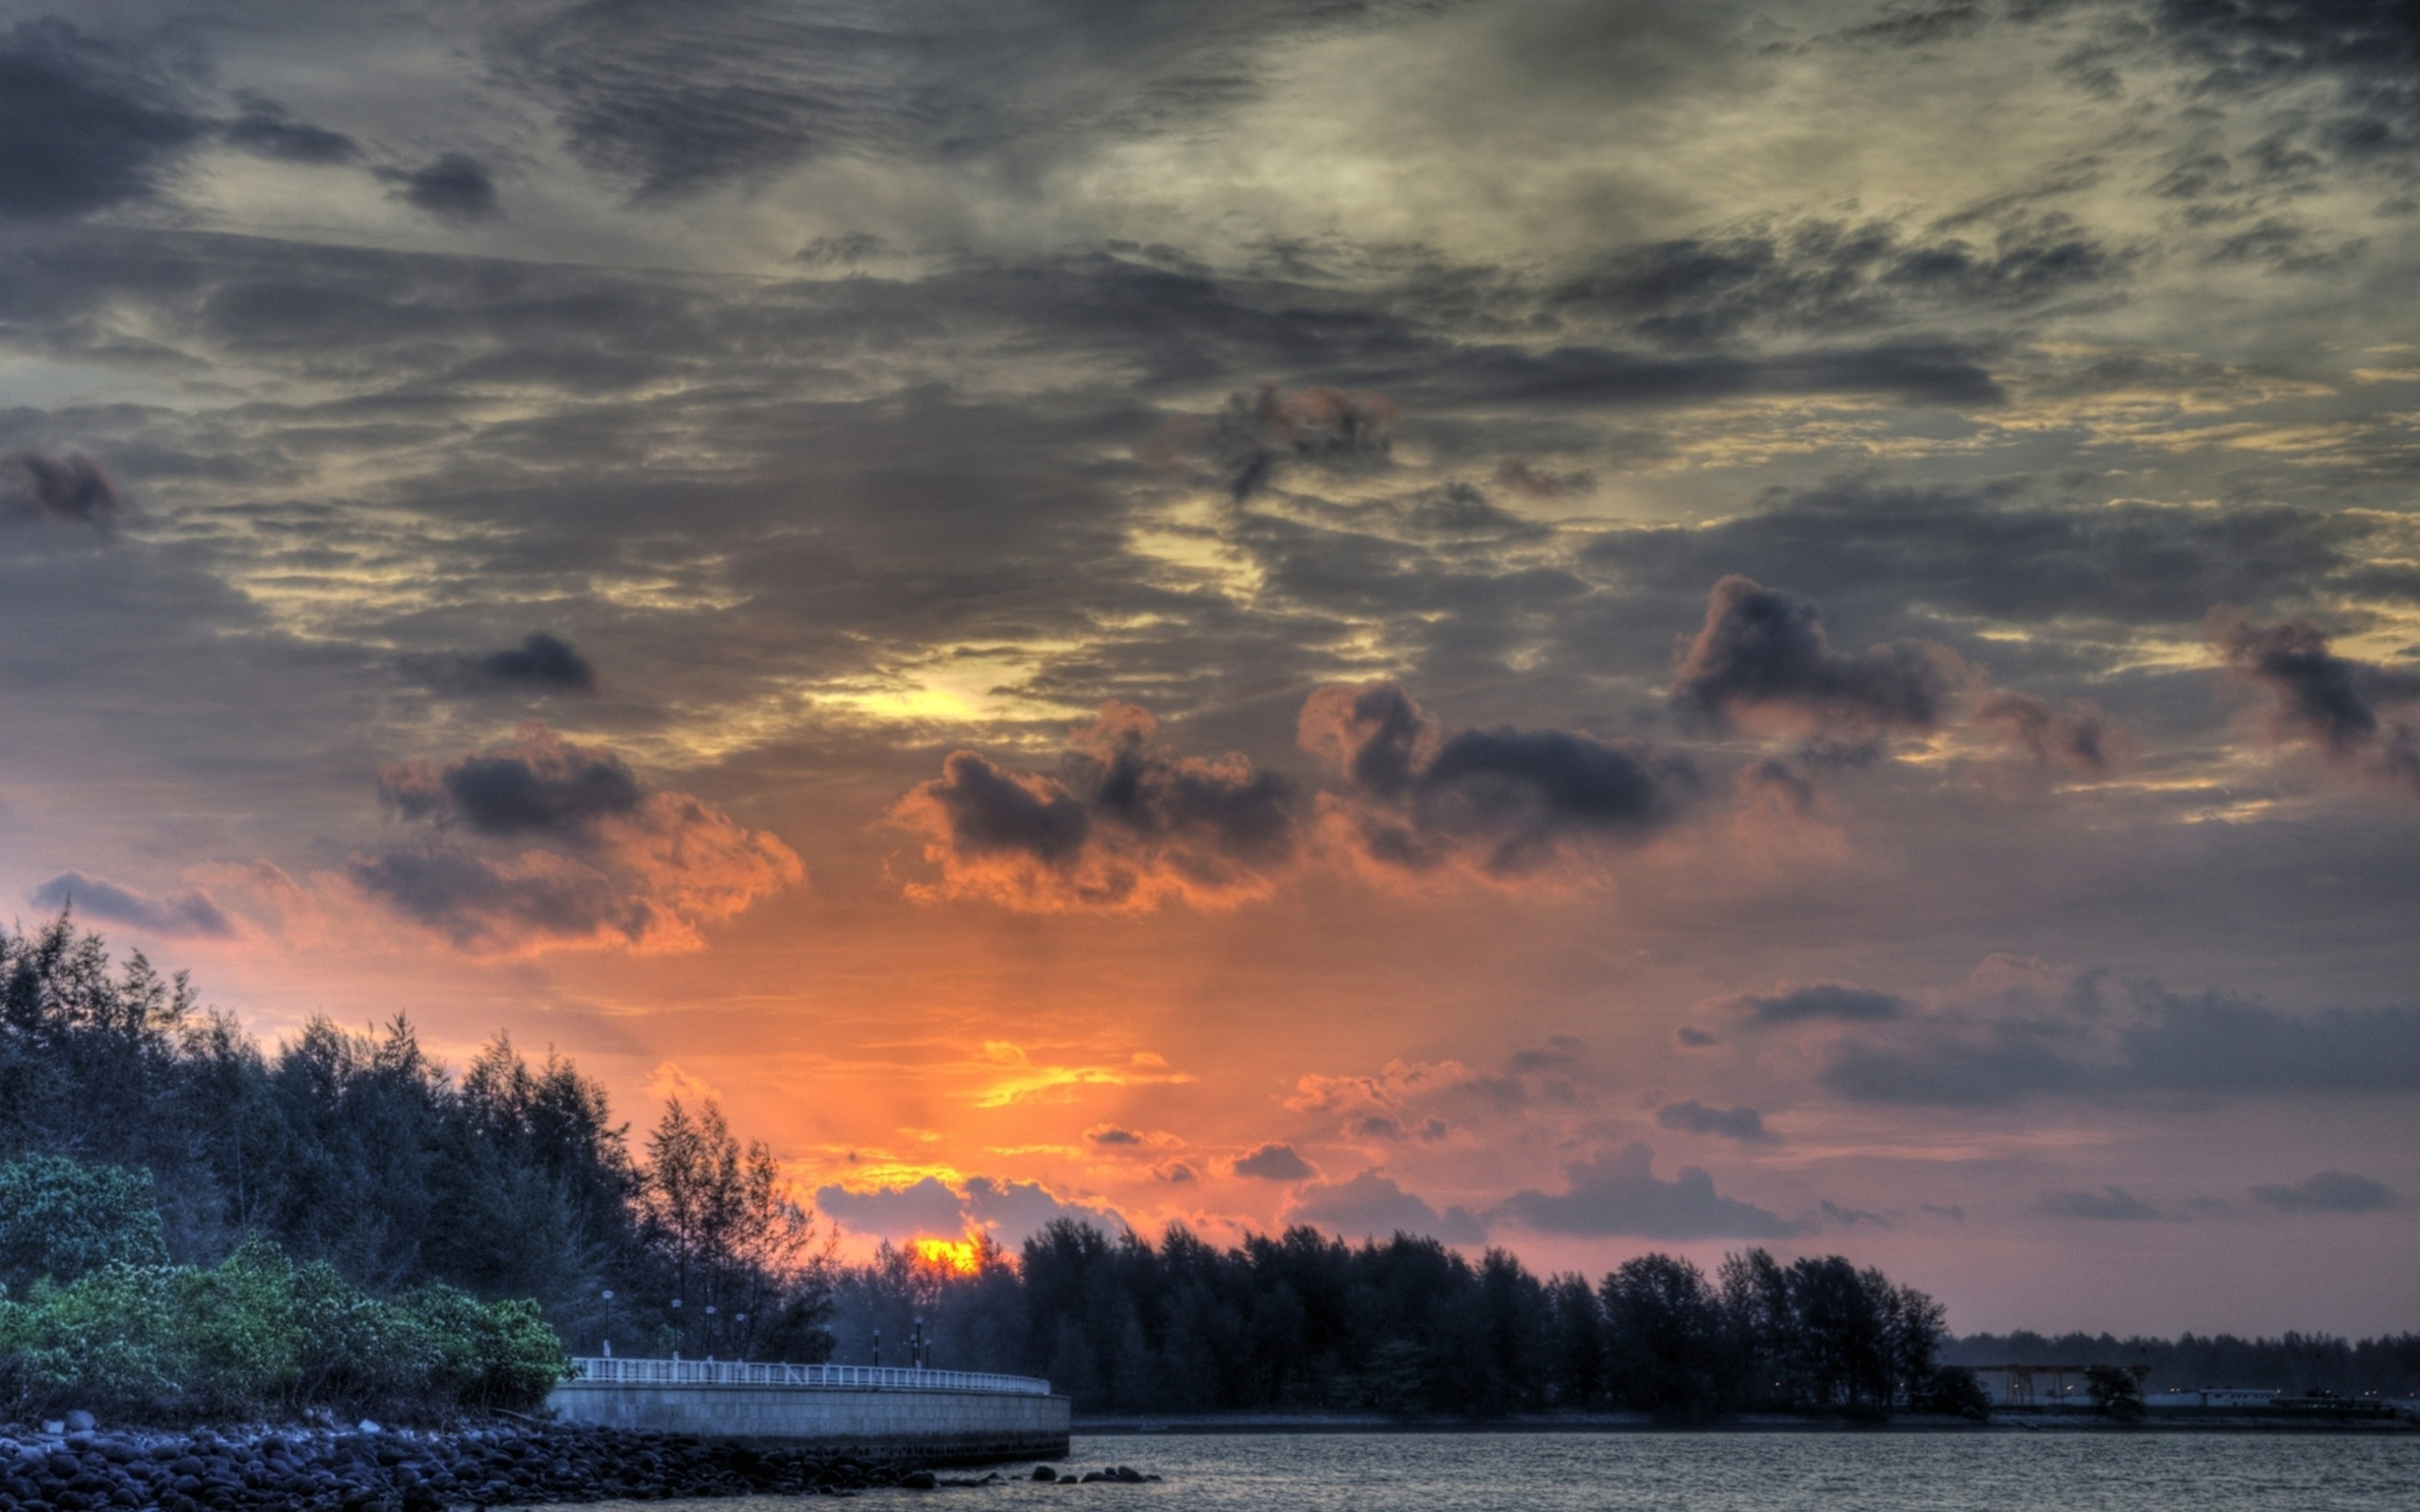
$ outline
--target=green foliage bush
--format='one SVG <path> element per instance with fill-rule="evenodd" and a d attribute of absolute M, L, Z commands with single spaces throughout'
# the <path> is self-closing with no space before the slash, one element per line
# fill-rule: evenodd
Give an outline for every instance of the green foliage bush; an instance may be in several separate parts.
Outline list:
<path fill-rule="evenodd" d="M 562 1347 L 531 1302 L 482 1302 L 452 1287 L 434 1283 L 388 1300 L 363 1294 L 324 1263 L 294 1265 L 273 1241 L 254 1237 L 214 1268 L 113 1264 L 61 1284 L 47 1279 L 0 1299 L 0 1409 L 21 1417 L 81 1407 L 119 1418 L 182 1419 L 290 1416 L 314 1407 L 396 1419 L 427 1419 L 474 1408 L 532 1408 L 570 1368 Z"/>
<path fill-rule="evenodd" d="M 0 1164 L 0 1285 L 20 1290 L 41 1276 L 69 1280 L 109 1265 L 158 1265 L 169 1259 L 149 1172 L 108 1166 L 89 1166 L 65 1158 L 40 1155 Z"/>

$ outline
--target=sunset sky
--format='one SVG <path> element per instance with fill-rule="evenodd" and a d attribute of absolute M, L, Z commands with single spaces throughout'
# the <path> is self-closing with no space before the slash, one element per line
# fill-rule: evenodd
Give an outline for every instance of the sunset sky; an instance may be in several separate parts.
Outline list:
<path fill-rule="evenodd" d="M 354 1027 L 404 1014 L 456 1065 L 495 1031 L 574 1057 L 642 1132 L 669 1095 L 717 1098 L 853 1245 L 985 1228 L 1011 1244 L 1057 1214 L 1234 1238 L 1299 1221 L 1355 1237 L 1402 1228 L 1595 1274 L 1641 1250 L 1844 1253 L 1937 1294 L 1957 1328 L 2389 1332 L 2420 1326 L 2420 16 L 2394 0 L 78 0 L 0 26 L 0 891 L 26 927 L 60 909 L 192 980 L 268 1042 L 321 1013 Z"/>

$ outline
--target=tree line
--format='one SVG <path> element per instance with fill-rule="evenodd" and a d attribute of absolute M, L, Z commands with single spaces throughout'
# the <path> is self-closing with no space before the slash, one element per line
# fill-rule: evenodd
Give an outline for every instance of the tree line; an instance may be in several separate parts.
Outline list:
<path fill-rule="evenodd" d="M 2086 1363 L 2149 1366 L 2148 1388 L 2152 1392 L 2225 1387 L 2273 1389 L 2290 1395 L 2323 1390 L 2344 1398 L 2420 1396 L 2420 1333 L 2407 1332 L 2355 1341 L 2322 1333 L 2288 1332 L 2273 1339 L 2187 1333 L 2174 1339 L 2073 1332 L 2050 1337 L 2029 1330 L 2005 1334 L 1976 1333 L 1951 1342 L 1944 1358 L 1965 1365 L 2073 1365 Z"/>
<path fill-rule="evenodd" d="M 0 1177 L 0 1277 L 20 1293 L 31 1278 L 25 1247 L 45 1226 L 8 1203 L 34 1201 L 38 1158 L 64 1159 L 89 1170 L 141 1174 L 142 1208 L 157 1213 L 158 1260 L 187 1268 L 217 1267 L 253 1239 L 268 1241 L 296 1266 L 318 1267 L 373 1297 L 401 1297 L 438 1283 L 481 1298 L 524 1298 L 574 1349 L 616 1337 L 626 1351 L 813 1359 L 828 1350 L 832 1267 L 810 1218 L 783 1184 L 769 1148 L 737 1140 L 716 1108 L 673 1105 L 635 1151 L 597 1085 L 554 1054 L 533 1064 L 500 1035 L 456 1075 L 425 1054 L 405 1018 L 365 1034 L 316 1018 L 292 1039 L 267 1051 L 228 1015 L 201 1008 L 183 975 L 164 976 L 138 953 L 113 964 L 102 939 L 64 915 L 37 930 L 0 929 L 0 1159 L 26 1171 L 15 1187 Z M 125 1256 L 96 1238 L 87 1247 L 43 1247 L 45 1273 L 61 1285 Z"/>
<path fill-rule="evenodd" d="M 1712 1278 L 1685 1260 L 1654 1253 L 1630 1261 L 1594 1284 L 1575 1273 L 1540 1277 L 1500 1248 L 1472 1261 L 1431 1239 L 1405 1234 L 1353 1245 L 1303 1227 L 1221 1249 L 1176 1225 L 1154 1242 L 1062 1219 L 1025 1243 L 1017 1261 L 979 1241 L 971 1268 L 892 1250 L 841 1281 L 834 1329 L 840 1358 L 864 1358 L 874 1328 L 891 1338 L 911 1314 L 923 1317 L 943 1363 L 1047 1376 L 1082 1412 L 1346 1411 L 1473 1415 L 1623 1407 L 1687 1420 L 1744 1410 L 1878 1414 L 1893 1410 L 1981 1411 L 1973 1377 L 1940 1366 L 1944 1312 L 1930 1297 L 1837 1256 L 1783 1262 L 1760 1249 L 1730 1256 Z"/>

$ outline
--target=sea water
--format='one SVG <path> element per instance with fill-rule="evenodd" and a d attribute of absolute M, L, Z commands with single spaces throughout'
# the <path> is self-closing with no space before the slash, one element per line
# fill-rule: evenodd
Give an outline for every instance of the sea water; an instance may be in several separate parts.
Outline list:
<path fill-rule="evenodd" d="M 867 1493 L 872 1502 L 977 1512 L 1027 1512 L 1043 1506 L 1140 1512 L 2411 1512 L 2420 1506 L 2420 1434 L 2032 1433 L 1478 1433 L 1077 1435 L 1062 1471 L 1124 1465 L 1164 1477 L 1159 1484 L 1054 1486 L 1021 1480 L 972 1488 Z M 798 1512 L 791 1498 L 607 1504 L 708 1512 Z"/>

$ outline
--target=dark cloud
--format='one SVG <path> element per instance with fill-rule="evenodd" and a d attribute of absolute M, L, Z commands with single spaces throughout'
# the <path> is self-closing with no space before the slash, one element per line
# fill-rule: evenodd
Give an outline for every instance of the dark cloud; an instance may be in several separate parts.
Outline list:
<path fill-rule="evenodd" d="M 1700 1026 L 1684 1024 L 1675 1028 L 1674 1037 L 1678 1043 L 1686 1048 L 1704 1048 L 1720 1043 L 1720 1036 Z"/>
<path fill-rule="evenodd" d="M 1297 464 L 1340 472 L 1365 472 L 1386 465 L 1392 455 L 1395 410 L 1382 396 L 1320 387 L 1282 393 L 1274 385 L 1264 385 L 1255 395 L 1235 393 L 1214 421 L 1207 445 L 1231 496 L 1239 504 L 1270 485 L 1281 471 Z"/>
<path fill-rule="evenodd" d="M 403 818 L 465 826 L 480 834 L 501 836 L 533 834 L 578 841 L 592 838 L 600 820 L 635 814 L 643 798 L 640 782 L 626 763 L 613 753 L 566 742 L 542 727 L 530 726 L 513 743 L 441 765 L 426 761 L 389 765 L 379 772 L 380 795 Z"/>
<path fill-rule="evenodd" d="M 1137 1146 L 1146 1143 L 1145 1137 L 1138 1132 L 1112 1125 L 1102 1125 L 1087 1130 L 1084 1137 L 1091 1143 L 1106 1146 Z"/>
<path fill-rule="evenodd" d="M 1011 1249 L 1055 1220 L 1069 1219 L 1111 1233 L 1127 1227 L 1115 1211 L 1094 1203 L 1066 1200 L 1040 1183 L 977 1175 L 966 1178 L 955 1188 L 930 1176 L 906 1185 L 856 1190 L 835 1184 L 817 1188 L 813 1202 L 818 1211 L 856 1234 L 902 1242 L 920 1237 L 955 1237 L 985 1229 Z"/>
<path fill-rule="evenodd" d="M 18 22 L 0 42 L 0 215 L 30 219 L 66 219 L 148 198 L 158 192 L 167 173 L 206 130 L 208 122 L 182 108 L 176 89 L 140 56 L 87 34 L 61 19 Z"/>
<path fill-rule="evenodd" d="M 2377 1179 L 2331 1168 L 2292 1184 L 2260 1184 L 2249 1189 L 2253 1199 L 2278 1211 L 2292 1212 L 2333 1212 L 2347 1213 L 2383 1211 L 2403 1206 L 2403 1198 Z"/>
<path fill-rule="evenodd" d="M 1793 1226 L 1761 1209 L 1717 1193 L 1710 1176 L 1701 1168 L 1684 1167 L 1668 1182 L 1652 1177 L 1649 1146 L 1634 1143 L 1567 1166 L 1568 1191 L 1551 1194 L 1533 1190 L 1519 1191 L 1488 1215 L 1488 1222 L 1508 1221 L 1539 1232 L 1590 1236 L 1619 1236 L 1677 1241 L 1715 1238 L 1776 1238 L 1794 1232 Z"/>
<path fill-rule="evenodd" d="M 1606 741 L 1577 731 L 1475 729 L 1447 733 L 1437 728 L 1399 686 L 1385 683 L 1319 688 L 1305 704 L 1297 725 L 1302 747 L 1325 759 L 1349 785 L 1347 799 L 1334 810 L 1363 853 L 1384 866 L 1412 869 L 1430 868 L 1467 850 L 1476 850 L 1485 869 L 1505 876 L 1536 866 L 1574 841 L 1638 842 L 1673 823 L 1696 799 L 1700 780 L 1687 758 L 1634 741 Z"/>
<path fill-rule="evenodd" d="M 2123 1098 L 2160 1093 L 2261 1095 L 2406 1092 L 2420 1089 L 2420 1015 L 2403 1008 L 2335 1009 L 2297 1016 L 2215 991 L 2193 995 L 2176 994 L 2152 982 L 2135 982 L 2113 1005 L 2092 990 L 2043 1011 L 1953 1013 L 1910 1018 L 1886 1038 L 1854 1037 L 1834 1045 L 1819 1076 L 1820 1083 L 1850 1100 L 1889 1104 L 1983 1107 L 2046 1096 Z"/>
<path fill-rule="evenodd" d="M 1396 1116 L 1374 1113 L 1357 1118 L 1347 1125 L 1343 1132 L 1349 1138 L 1373 1139 L 1392 1142 L 1412 1139 L 1430 1143 L 1441 1142 L 1450 1135 L 1450 1126 L 1443 1117 L 1431 1116 L 1411 1126 Z"/>
<path fill-rule="evenodd" d="M 1905 999 L 1886 992 L 1836 983 L 1821 983 L 1803 986 L 1784 984 L 1769 994 L 1742 994 L 1713 1005 L 1720 1010 L 1740 1015 L 1753 1025 L 1767 1025 L 1816 1022 L 1872 1023 L 1901 1019 L 1911 1010 Z"/>
<path fill-rule="evenodd" d="M 1277 1181 L 1298 1181 L 1311 1179 L 1317 1173 L 1288 1143 L 1270 1143 L 1258 1146 L 1233 1161 L 1232 1170 L 1236 1176 Z"/>
<path fill-rule="evenodd" d="M 201 889 L 185 889 L 157 897 L 77 871 L 68 871 L 49 879 L 35 889 L 29 900 L 37 906 L 53 909 L 72 909 L 84 917 L 122 922 L 163 935 L 185 936 L 226 937 L 235 934 L 234 921 Z"/>
<path fill-rule="evenodd" d="M 29 448 L 0 454 L 0 482 L 26 512 L 107 528 L 122 507 L 122 500 L 113 479 L 102 465 L 80 453 L 70 452 L 61 457 Z"/>
<path fill-rule="evenodd" d="M 1821 1203 L 1819 1211 L 1824 1221 L 1845 1228 L 1870 1226 L 1887 1229 L 1893 1227 L 1889 1219 L 1881 1214 L 1839 1205 L 1827 1199 Z"/>
<path fill-rule="evenodd" d="M 1176 755 L 1160 745 L 1150 714 L 1115 702 L 1070 733 L 1072 751 L 1058 776 L 1011 770 L 974 751 L 958 751 L 945 760 L 942 777 L 918 785 L 892 808 L 893 820 L 926 836 L 925 858 L 941 870 L 938 883 L 910 885 L 918 897 L 973 896 L 1031 910 L 1148 908 L 1173 898 L 1210 907 L 1262 895 L 1270 885 L 1268 871 L 1288 859 L 1295 844 L 1294 792 L 1283 779 L 1236 755 L 1212 760 Z"/>
<path fill-rule="evenodd" d="M 700 948 L 700 925 L 734 917 L 763 898 L 805 880 L 803 865 L 776 836 L 745 828 L 689 794 L 647 788 L 624 761 L 610 751 L 568 742 L 540 725 L 529 724 L 510 743 L 448 763 L 419 761 L 388 765 L 378 774 L 381 798 L 398 818 L 430 823 L 434 835 L 424 845 L 392 847 L 349 857 L 343 875 L 362 892 L 473 953 L 521 954 L 564 947 L 610 946 L 649 953 Z M 535 842 L 515 853 L 478 845 L 500 840 Z"/>
<path fill-rule="evenodd" d="M 2101 1221 L 2150 1221 L 2162 1217 L 2157 1208 L 2132 1195 L 2120 1186 L 2106 1185 L 2101 1192 L 2069 1191 L 2045 1194 L 2036 1203 L 2034 1211 L 2050 1217 Z"/>
<path fill-rule="evenodd" d="M 654 899 L 634 894 L 603 869 L 571 859 L 535 851 L 523 858 L 498 859 L 455 850 L 394 848 L 349 859 L 345 874 L 362 890 L 470 952 L 510 951 L 547 942 L 644 944 L 674 925 Z"/>
<path fill-rule="evenodd" d="M 1564 315 L 1606 319 L 1624 332 L 1668 348 L 1701 350 L 1755 336 L 1790 335 L 1896 324 L 1949 311 L 1969 318 L 1978 311 L 2000 313 L 2028 309 L 2093 291 L 2118 279 L 2129 261 L 2071 222 L 2056 216 L 2010 222 L 1984 245 L 1948 234 L 1911 238 L 1900 228 L 1881 220 L 1856 224 L 1820 220 L 1717 237 L 1672 240 L 1624 249 L 1548 295 L 1548 305 Z"/>
<path fill-rule="evenodd" d="M 2333 758 L 2420 793 L 2420 736 L 2411 721 L 2382 718 L 2378 707 L 2420 702 L 2420 674 L 2337 656 L 2330 648 L 2330 638 L 2315 626 L 2298 621 L 2260 624 L 2233 611 L 2213 614 L 2210 635 L 2236 673 L 2273 695 L 2273 728 L 2281 738 L 2310 742 Z"/>
<path fill-rule="evenodd" d="M 448 152 L 415 169 L 380 168 L 378 176 L 389 183 L 393 198 L 441 219 L 463 225 L 499 218 L 503 210 L 491 171 L 479 160 L 462 152 Z"/>
<path fill-rule="evenodd" d="M 1493 474 L 1496 486 L 1522 497 L 1537 500 L 1551 500 L 1594 490 L 1597 481 L 1595 474 L 1582 471 L 1557 472 L 1537 468 L 1522 458 L 1509 457 L 1499 463 Z"/>
<path fill-rule="evenodd" d="M 2331 590 L 2395 548 L 2380 522 L 2346 513 L 2275 505 L 2202 507 L 2127 501 L 2070 505 L 2031 498 L 2026 485 L 1893 487 L 1859 481 L 1776 492 L 1755 509 L 1703 526 L 1627 528 L 1601 535 L 1584 550 L 1587 558 L 1610 569 L 1660 622 L 1711 578 L 1732 574 L 1763 580 L 1784 576 L 1837 613 L 1845 606 L 1866 624 L 1905 625 L 1907 604 L 1916 599 L 1952 614 L 2028 625 L 2197 626 L 2217 603 L 2266 604 Z M 2171 382 L 2119 373 L 2106 380 L 2120 387 Z"/>
<path fill-rule="evenodd" d="M 594 666 L 570 644 L 544 632 L 532 632 L 517 646 L 501 649 L 478 658 L 475 664 L 481 675 L 498 681 L 583 692 L 594 691 L 596 681 Z"/>
<path fill-rule="evenodd" d="M 1657 1122 L 1666 1128 L 1704 1136 L 1718 1136 L 1747 1143 L 1777 1143 L 1780 1137 L 1768 1128 L 1759 1110 L 1744 1106 L 1723 1108 L 1712 1108 L 1693 1098 L 1684 1102 L 1667 1105 L 1658 1109 Z"/>
<path fill-rule="evenodd" d="M 2401 0 L 2161 0 L 2152 12 L 2165 41 L 2204 68 L 2203 88 L 2212 97 L 2234 99 L 2318 78 L 2334 84 L 2334 98 L 2322 109 L 2317 139 L 2347 160 L 2376 159 L 2408 153 L 2420 145 L 2420 15 Z"/>
<path fill-rule="evenodd" d="M 857 1191 L 836 1185 L 821 1187 L 815 1192 L 814 1206 L 827 1217 L 856 1233 L 902 1241 L 924 1236 L 957 1236 L 965 1230 L 965 1204 L 959 1193 L 928 1176 L 909 1185 Z"/>
<path fill-rule="evenodd" d="M 2000 690 L 1987 696 L 1974 713 L 1975 724 L 1994 731 L 2038 765 L 2063 766 L 2086 775 L 2101 774 L 2120 763 L 2129 745 L 2124 732 L 2103 711 L 2084 700 L 2071 700 L 2064 709 L 2033 695 Z"/>
<path fill-rule="evenodd" d="M 1679 354 L 1646 353 L 1606 346 L 1567 346 L 1547 350 L 1473 343 L 1428 354 L 1417 367 L 1374 369 L 1369 375 L 1400 404 L 1418 398 L 1444 409 L 1520 403 L 1547 411 L 1570 408 L 1673 407 L 1763 396 L 1878 394 L 1915 407 L 1988 408 L 2006 403 L 2007 395 L 1976 350 L 1934 341 L 1880 343 L 1837 349 L 1749 355 L 1727 352 Z"/>
<path fill-rule="evenodd" d="M 1386 1236 L 1400 1232 L 1431 1237 L 1449 1244 L 1478 1245 L 1486 1240 L 1485 1228 L 1462 1207 L 1451 1206 L 1441 1211 L 1382 1173 L 1367 1170 L 1341 1183 L 1315 1183 L 1297 1190 L 1286 1208 L 1287 1222 L 1311 1225 L 1349 1239 Z"/>
<path fill-rule="evenodd" d="M 1814 605 L 1735 574 L 1720 579 L 1710 594 L 1703 627 L 1679 661 L 1670 692 L 1677 707 L 1718 725 L 1769 713 L 1806 727 L 1857 731 L 1926 730 L 1938 726 L 1965 676 L 1962 662 L 1945 646 L 1914 642 L 1893 643 L 1853 654 L 1833 650 Z"/>
<path fill-rule="evenodd" d="M 1252 0 L 1213 8 L 1102 8 L 1083 0 L 997 0 L 972 12 L 953 0 L 907 0 L 856 13 L 799 9 L 766 0 L 709 0 L 669 9 L 620 0 L 587 0 L 503 24 L 491 41 L 493 64 L 554 112 L 572 151 L 644 200 L 673 200 L 721 185 L 756 185 L 797 164 L 834 155 L 953 162 L 1001 156 L 1021 174 L 1081 144 L 1132 140 L 1194 124 L 1258 94 L 1256 56 L 1294 35 L 1330 30 L 1407 7 L 1372 0 L 1328 0 L 1315 6 Z"/>
<path fill-rule="evenodd" d="M 268 100 L 255 98 L 248 101 L 241 114 L 222 127 L 221 137 L 231 146 L 256 156 L 303 164 L 333 165 L 357 162 L 363 154 L 358 143 L 342 133 L 293 119 L 283 106 Z"/>

